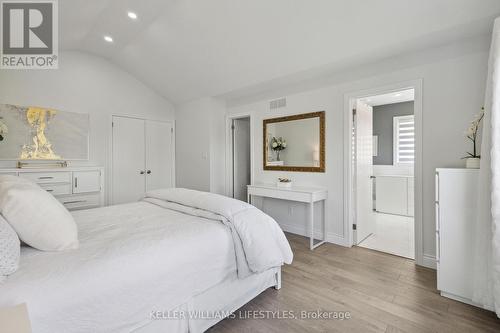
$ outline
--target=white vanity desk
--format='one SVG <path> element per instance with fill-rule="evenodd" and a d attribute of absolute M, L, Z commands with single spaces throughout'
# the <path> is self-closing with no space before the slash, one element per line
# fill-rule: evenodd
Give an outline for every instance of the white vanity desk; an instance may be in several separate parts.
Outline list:
<path fill-rule="evenodd" d="M 251 197 L 256 196 L 287 200 L 307 203 L 309 211 L 308 215 L 310 244 L 310 249 L 312 250 L 326 242 L 326 201 L 328 194 L 327 190 L 322 188 L 304 187 L 293 186 L 288 188 L 278 186 L 270 184 L 260 184 L 256 185 L 247 185 L 248 190 L 247 201 L 251 204 Z M 323 201 L 323 240 L 317 243 L 314 242 L 314 202 Z"/>

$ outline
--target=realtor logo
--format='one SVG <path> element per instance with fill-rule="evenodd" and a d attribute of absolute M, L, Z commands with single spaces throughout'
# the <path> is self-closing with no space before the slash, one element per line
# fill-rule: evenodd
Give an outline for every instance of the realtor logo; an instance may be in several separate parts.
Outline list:
<path fill-rule="evenodd" d="M 7 69 L 57 69 L 58 65 L 58 47 L 57 4 L 56 0 L 38 1 L 9 1 L 5 0 L 0 2 L 1 6 L 1 51 L 0 68 Z"/>

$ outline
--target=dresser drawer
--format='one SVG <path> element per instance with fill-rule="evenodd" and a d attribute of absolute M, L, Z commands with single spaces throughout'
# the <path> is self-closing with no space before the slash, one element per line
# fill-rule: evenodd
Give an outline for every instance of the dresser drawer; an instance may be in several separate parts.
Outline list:
<path fill-rule="evenodd" d="M 57 198 L 68 210 L 72 210 L 92 208 L 100 207 L 101 205 L 100 194 L 90 194 L 86 195 L 75 195 L 59 197 Z"/>
<path fill-rule="evenodd" d="M 69 184 L 40 184 L 40 187 L 45 190 L 51 194 L 55 196 L 64 195 L 70 195 L 71 193 L 71 184 L 67 183 Z"/>
<path fill-rule="evenodd" d="M 39 184 L 50 183 L 71 183 L 71 172 L 25 172 L 27 173 L 21 172 L 19 176 L 30 180 L 34 182 Z"/>

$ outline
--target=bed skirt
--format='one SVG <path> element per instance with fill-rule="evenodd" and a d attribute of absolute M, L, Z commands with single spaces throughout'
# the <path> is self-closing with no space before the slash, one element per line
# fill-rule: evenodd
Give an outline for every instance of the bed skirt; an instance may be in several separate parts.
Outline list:
<path fill-rule="evenodd" d="M 278 289 L 281 287 L 281 268 L 274 268 L 261 273 L 252 275 L 244 279 L 238 279 L 235 273 L 224 281 L 200 294 L 195 296 L 189 301 L 180 305 L 173 309 L 151 309 L 150 320 L 142 326 L 132 331 L 138 333 L 156 333 L 160 332 L 184 333 L 203 332 L 205 331 L 253 299 L 269 287 L 274 287 Z"/>

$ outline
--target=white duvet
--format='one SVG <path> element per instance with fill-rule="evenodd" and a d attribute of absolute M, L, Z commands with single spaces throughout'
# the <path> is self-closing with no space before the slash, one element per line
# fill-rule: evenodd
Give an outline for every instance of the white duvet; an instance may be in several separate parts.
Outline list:
<path fill-rule="evenodd" d="M 171 309 L 222 281 L 236 270 L 232 237 L 227 227 L 216 221 L 210 221 L 170 210 L 145 202 L 74 212 L 80 234 L 80 249 L 58 252 L 44 252 L 23 246 L 19 270 L 8 277 L 0 287 L 0 307 L 27 302 L 28 309 L 34 333 L 71 332 L 129 332 L 149 321 L 151 311 Z"/>
<path fill-rule="evenodd" d="M 263 215 L 251 209 L 241 210 L 238 204 L 215 208 L 230 218 L 223 224 L 215 212 L 212 219 L 200 217 L 209 212 L 185 207 L 185 211 L 167 209 L 157 204 L 165 201 L 151 198 L 146 200 L 159 200 L 156 204 L 144 202 L 73 212 L 78 227 L 80 244 L 80 249 L 58 252 L 45 252 L 26 247 L 22 247 L 20 268 L 0 285 L 0 308 L 26 302 L 34 332 L 128 332 L 149 322 L 151 311 L 168 310 L 186 302 L 194 296 L 218 284 L 237 271 L 233 227 L 241 236 L 240 249 L 248 259 L 248 271 L 258 271 L 269 265 L 279 266 L 282 262 L 291 262 L 291 254 L 281 240 L 282 230 L 278 229 Z"/>
<path fill-rule="evenodd" d="M 171 188 L 152 191 L 148 192 L 144 200 L 170 209 L 219 221 L 228 226 L 231 230 L 234 242 L 238 271 L 238 277 L 243 278 L 253 273 L 259 273 L 271 268 L 280 266 L 285 263 L 290 264 L 294 257 L 289 244 L 283 232 L 275 220 L 255 207 L 244 202 L 220 195 L 181 188 Z"/>

